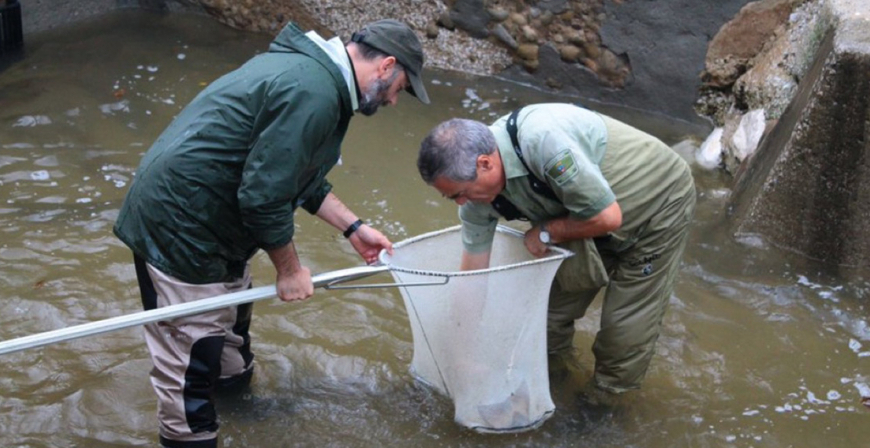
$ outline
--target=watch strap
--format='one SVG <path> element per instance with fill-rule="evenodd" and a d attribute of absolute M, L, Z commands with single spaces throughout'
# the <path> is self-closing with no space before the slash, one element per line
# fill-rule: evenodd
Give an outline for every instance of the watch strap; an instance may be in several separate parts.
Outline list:
<path fill-rule="evenodd" d="M 364 224 L 364 222 L 360 219 L 358 219 L 355 221 L 350 225 L 348 227 L 343 233 L 344 238 L 349 238 L 356 230 Z"/>

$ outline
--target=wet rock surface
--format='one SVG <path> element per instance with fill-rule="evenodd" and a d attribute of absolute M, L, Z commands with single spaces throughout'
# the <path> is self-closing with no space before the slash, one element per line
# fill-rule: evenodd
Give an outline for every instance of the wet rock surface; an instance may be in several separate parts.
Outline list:
<path fill-rule="evenodd" d="M 776 34 L 782 34 L 780 28 L 784 27 L 794 7 L 804 0 L 769 0 L 752 2 L 743 7 L 733 19 L 727 22 L 713 38 L 709 44 L 703 77 L 705 85 L 712 87 L 723 87 L 732 85 L 746 70 L 750 65 L 750 61 L 762 52 L 763 48 L 771 41 Z"/>

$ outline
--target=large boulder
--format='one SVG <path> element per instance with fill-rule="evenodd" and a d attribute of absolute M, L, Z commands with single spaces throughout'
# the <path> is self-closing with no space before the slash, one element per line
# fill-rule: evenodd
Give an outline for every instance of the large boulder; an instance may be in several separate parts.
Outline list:
<path fill-rule="evenodd" d="M 456 27 L 465 31 L 475 38 L 486 38 L 490 34 L 487 27 L 491 20 L 490 15 L 485 6 L 484 0 L 457 0 L 450 11 L 449 16 Z"/>
<path fill-rule="evenodd" d="M 724 87 L 732 85 L 747 69 L 750 61 L 759 54 L 767 43 L 772 40 L 780 26 L 786 22 L 791 12 L 802 0 L 760 0 L 748 4 L 741 9 L 737 15 L 723 26 L 710 42 L 705 60 L 705 70 L 702 76 L 708 85 L 716 87 Z"/>

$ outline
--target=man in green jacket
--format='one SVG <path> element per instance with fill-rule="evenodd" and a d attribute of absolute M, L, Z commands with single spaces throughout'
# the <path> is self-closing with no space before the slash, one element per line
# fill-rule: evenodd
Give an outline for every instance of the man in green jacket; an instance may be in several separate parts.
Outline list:
<path fill-rule="evenodd" d="M 639 387 L 649 365 L 686 241 L 696 199 L 693 179 L 688 164 L 660 140 L 609 117 L 569 104 L 537 104 L 522 108 L 488 126 L 472 120 L 453 119 L 439 125 L 422 141 L 417 166 L 424 181 L 460 205 L 463 249 L 461 270 L 487 268 L 495 228 L 500 217 L 529 220 L 533 225 L 525 234 L 524 245 L 535 257 L 546 254 L 548 246 L 555 243 L 577 253 L 562 264 L 551 287 L 548 316 L 548 351 L 554 355 L 572 351 L 575 320 L 582 317 L 598 292 L 605 287 L 600 329 L 593 346 L 595 357 L 594 387 L 615 394 Z"/>
<path fill-rule="evenodd" d="M 424 103 L 430 103 L 421 79 L 424 57 L 419 39 L 409 27 L 392 19 L 369 23 L 344 44 L 337 37 L 326 41 L 314 32 L 304 33 L 291 22 L 274 40 L 267 51 L 209 85 L 171 123 L 144 156 L 118 216 L 113 232 L 132 250 L 144 308 L 151 309 L 251 288 L 248 260 L 260 249 L 266 252 L 277 270 L 276 290 L 283 301 L 305 300 L 314 293 L 310 270 L 301 264 L 294 246 L 294 212 L 299 206 L 340 230 L 367 263 L 375 262 L 380 249 L 392 250 L 392 243 L 380 232 L 366 225 L 333 194 L 326 175 L 340 158 L 340 146 L 355 112 L 372 116 L 380 106 L 396 104 L 400 92 L 405 89 Z M 166 447 L 217 447 L 217 424 L 212 395 L 216 387 L 248 382 L 254 367 L 248 331 L 252 308 L 250 304 L 145 326 L 145 335 L 154 366 L 150 379 L 157 394 L 161 444 Z"/>

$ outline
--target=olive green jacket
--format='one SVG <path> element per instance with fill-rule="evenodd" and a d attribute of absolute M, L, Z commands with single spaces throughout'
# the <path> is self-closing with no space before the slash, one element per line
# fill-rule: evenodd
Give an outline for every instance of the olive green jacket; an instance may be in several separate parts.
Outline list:
<path fill-rule="evenodd" d="M 242 275 L 247 260 L 259 249 L 268 250 L 286 245 L 294 236 L 294 210 L 300 206 L 312 214 L 317 212 L 331 188 L 325 177 L 339 159 L 340 147 L 353 112 L 348 85 L 334 62 L 293 24 L 288 24 L 271 44 L 268 52 L 254 57 L 239 68 L 214 81 L 182 111 L 145 154 L 125 199 L 114 227 L 115 234 L 139 256 L 162 271 L 183 281 L 198 284 L 229 281 Z"/>
<path fill-rule="evenodd" d="M 694 193 L 694 183 L 689 166 L 680 156 L 657 138 L 607 116 L 569 104 L 535 104 L 524 107 L 517 120 L 519 144 L 527 164 L 538 178 L 546 182 L 559 199 L 554 200 L 535 193 L 529 185 L 528 172 L 515 153 L 506 126 L 508 115 L 499 118 L 491 127 L 504 165 L 506 184 L 502 194 L 534 223 L 567 216 L 580 220 L 590 219 L 617 200 L 622 211 L 622 226 L 611 234 L 610 248 L 618 252 L 631 246 L 643 235 L 650 218 L 667 208 L 669 201 Z M 460 207 L 459 214 L 463 224 L 463 247 L 470 252 L 479 253 L 490 249 L 493 234 L 500 216 L 491 204 L 467 202 Z"/>
<path fill-rule="evenodd" d="M 599 249 L 620 253 L 635 247 L 648 233 L 650 220 L 661 214 L 669 214 L 676 224 L 685 213 L 671 206 L 690 194 L 695 196 L 694 183 L 689 166 L 680 156 L 657 138 L 607 116 L 569 104 L 537 104 L 524 107 L 517 120 L 519 143 L 527 163 L 535 176 L 546 182 L 559 199 L 554 200 L 535 193 L 528 183 L 528 172 L 515 153 L 506 126 L 508 116 L 501 117 L 491 127 L 504 165 L 506 184 L 502 194 L 534 223 L 567 216 L 583 221 L 595 215 L 617 200 L 622 214 L 622 224 L 619 229 L 609 233 L 606 240 L 597 243 L 590 239 L 568 241 L 559 245 L 575 252 L 575 256 L 563 262 L 557 275 L 564 289 L 570 290 L 599 288 L 608 282 L 608 276 L 599 253 Z M 472 253 L 490 251 L 495 229 L 500 216 L 491 204 L 467 202 L 459 208 L 464 249 Z"/>

